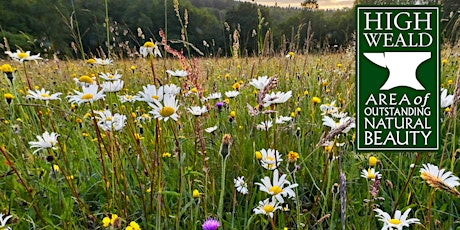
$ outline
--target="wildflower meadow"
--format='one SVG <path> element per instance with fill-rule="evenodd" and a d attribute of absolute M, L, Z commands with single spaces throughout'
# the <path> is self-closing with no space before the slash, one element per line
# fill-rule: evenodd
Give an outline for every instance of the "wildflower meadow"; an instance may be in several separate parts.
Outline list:
<path fill-rule="evenodd" d="M 460 198 L 457 159 L 459 144 L 458 104 L 460 93 L 458 47 L 443 46 L 441 57 L 441 150 L 437 152 L 378 152 L 358 153 L 355 149 L 355 57 L 353 47 L 337 52 L 297 53 L 293 51 L 269 56 L 242 57 L 235 53 L 232 57 L 186 57 L 182 51 L 172 47 L 163 32 L 159 30 L 161 41 L 145 40 L 134 57 L 122 58 L 114 54 L 89 57 L 85 60 L 67 60 L 56 58 L 44 58 L 40 54 L 20 49 L 7 51 L 8 59 L 0 60 L 3 77 L 0 82 L 1 103 L 0 120 L 0 229 L 324 229 L 460 229 Z"/>

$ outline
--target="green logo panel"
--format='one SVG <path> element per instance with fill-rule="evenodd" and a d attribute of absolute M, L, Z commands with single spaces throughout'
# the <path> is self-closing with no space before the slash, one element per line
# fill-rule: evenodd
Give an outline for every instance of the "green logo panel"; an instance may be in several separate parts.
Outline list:
<path fill-rule="evenodd" d="M 439 22 L 439 8 L 430 6 L 394 6 L 390 7 L 382 6 L 356 6 L 357 28 L 356 80 L 357 100 L 357 151 L 437 151 L 439 147 Z"/>

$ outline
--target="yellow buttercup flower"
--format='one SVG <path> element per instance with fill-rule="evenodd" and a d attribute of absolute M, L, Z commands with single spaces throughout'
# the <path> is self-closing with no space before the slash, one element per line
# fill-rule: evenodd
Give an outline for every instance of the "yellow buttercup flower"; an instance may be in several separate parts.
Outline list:
<path fill-rule="evenodd" d="M 199 198 L 199 197 L 201 193 L 196 189 L 194 189 L 192 193 L 193 198 Z"/>
<path fill-rule="evenodd" d="M 377 162 L 377 158 L 373 156 L 369 157 L 369 166 L 374 167 L 375 167 Z"/>

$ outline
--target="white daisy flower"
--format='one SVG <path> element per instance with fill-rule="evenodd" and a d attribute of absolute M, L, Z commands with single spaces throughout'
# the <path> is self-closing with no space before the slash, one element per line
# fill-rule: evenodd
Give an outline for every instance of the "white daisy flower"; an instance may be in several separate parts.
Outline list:
<path fill-rule="evenodd" d="M 261 191 L 265 192 L 271 195 L 278 200 L 279 203 L 284 203 L 284 201 L 283 197 L 294 198 L 295 198 L 295 193 L 292 189 L 298 186 L 298 184 L 292 184 L 287 180 L 286 179 L 287 174 L 282 174 L 284 175 L 279 176 L 279 171 L 275 168 L 273 175 L 273 181 L 267 176 L 262 179 L 262 184 L 257 182 L 255 184 L 259 186 Z"/>
<path fill-rule="evenodd" d="M 329 104 L 323 104 L 320 106 L 320 110 L 322 111 L 321 115 L 327 115 L 335 113 L 339 112 L 338 111 L 338 107 L 335 106 L 336 101 L 334 101 Z"/>
<path fill-rule="evenodd" d="M 169 94 L 165 94 L 163 100 L 163 104 L 156 100 L 152 103 L 148 103 L 150 107 L 152 107 L 153 110 L 148 113 L 154 114 L 154 118 L 159 118 L 160 120 L 164 120 L 166 121 L 170 118 L 176 121 L 177 121 L 178 117 L 177 111 L 179 107 L 178 103 L 176 100 L 174 95 Z"/>
<path fill-rule="evenodd" d="M 177 70 L 173 71 L 171 70 L 166 70 L 166 74 L 167 73 L 172 76 L 177 77 L 187 77 L 188 74 L 187 73 L 185 70 Z"/>
<path fill-rule="evenodd" d="M 113 62 L 112 59 L 108 58 L 104 59 L 98 58 L 94 58 L 95 62 L 96 60 L 95 64 L 102 65 L 108 65 L 112 63 Z"/>
<path fill-rule="evenodd" d="M 79 78 L 73 78 L 73 81 L 74 79 L 76 85 L 82 87 L 84 86 L 95 85 L 97 84 L 96 79 L 95 77 L 90 77 L 86 75 L 84 75 Z"/>
<path fill-rule="evenodd" d="M 71 95 L 66 97 L 69 98 L 69 102 L 71 103 L 76 102 L 79 106 L 81 103 L 88 102 L 92 102 L 96 101 L 105 97 L 104 91 L 102 90 L 98 92 L 98 86 L 96 85 L 91 85 L 87 86 L 83 86 L 82 88 L 82 92 L 81 92 L 74 90 L 76 94 L 77 95 Z"/>
<path fill-rule="evenodd" d="M 28 90 L 28 94 L 26 97 L 26 99 L 30 99 L 41 100 L 48 102 L 50 100 L 62 100 L 58 97 L 63 93 L 57 92 L 59 93 L 50 94 L 50 91 L 46 91 L 43 87 L 41 90 L 35 90 L 35 92 L 31 90 Z"/>
<path fill-rule="evenodd" d="M 150 85 L 150 84 L 146 86 L 143 86 L 143 91 L 138 92 L 138 100 L 150 103 L 152 103 L 155 101 L 162 101 L 163 99 L 163 87 L 158 88 L 158 91 L 155 85 Z"/>
<path fill-rule="evenodd" d="M 257 129 L 262 131 L 266 131 L 272 127 L 273 126 L 273 122 L 271 120 L 267 120 L 267 121 L 262 122 L 256 126 Z"/>
<path fill-rule="evenodd" d="M 239 192 L 242 194 L 247 194 L 248 192 L 248 184 L 245 182 L 244 177 L 245 176 L 241 176 L 234 179 L 234 186 L 237 190 Z"/>
<path fill-rule="evenodd" d="M 119 99 L 121 103 L 123 103 L 128 102 L 133 103 L 139 99 L 139 96 L 125 95 L 119 95 Z"/>
<path fill-rule="evenodd" d="M 207 98 L 206 96 L 206 100 L 217 99 L 221 99 L 222 95 L 220 92 L 215 92 L 217 93 L 213 93 L 209 95 L 208 96 Z"/>
<path fill-rule="evenodd" d="M 231 98 L 233 98 L 239 95 L 241 93 L 238 91 L 227 91 L 229 92 L 225 92 L 226 97 Z"/>
<path fill-rule="evenodd" d="M 217 125 L 215 126 L 209 127 L 204 130 L 208 133 L 213 133 L 216 129 L 217 131 L 218 126 Z"/>
<path fill-rule="evenodd" d="M 408 208 L 401 216 L 401 212 L 400 210 L 396 210 L 396 211 L 393 219 L 389 214 L 385 212 L 380 209 L 375 209 L 373 210 L 377 213 L 376 217 L 381 221 L 384 223 L 382 230 L 391 230 L 395 229 L 402 230 L 404 226 L 405 227 L 409 227 L 410 224 L 420 224 L 420 223 L 419 219 L 415 218 L 413 218 L 407 219 L 408 215 L 412 208 Z"/>
<path fill-rule="evenodd" d="M 269 94 L 266 94 L 263 100 L 265 102 L 263 106 L 266 107 L 270 106 L 272 104 L 276 104 L 285 103 L 292 95 L 292 91 L 289 91 L 285 93 L 283 92 L 277 92 L 275 93 L 273 92 Z"/>
<path fill-rule="evenodd" d="M 35 137 L 39 140 L 35 142 L 34 141 L 30 142 L 29 141 L 30 148 L 38 148 L 32 153 L 34 154 L 39 151 L 42 150 L 50 148 L 55 149 L 54 146 L 57 142 L 57 137 L 58 139 L 59 134 L 53 132 L 51 133 L 50 133 L 46 131 L 41 135 L 42 136 L 38 135 Z"/>
<path fill-rule="evenodd" d="M 100 116 L 95 118 L 98 120 L 98 125 L 105 131 L 120 131 L 125 126 L 125 122 L 127 118 L 125 115 L 122 115 L 117 113 L 113 115 L 112 114 L 110 110 L 105 110 L 101 112 L 100 111 L 96 111 L 94 112 Z"/>
<path fill-rule="evenodd" d="M 256 79 L 252 79 L 249 83 L 251 85 L 255 87 L 256 89 L 261 90 L 265 88 L 265 86 L 267 86 L 270 81 L 270 77 L 269 79 L 268 76 L 264 75 L 266 76 L 260 76 Z"/>
<path fill-rule="evenodd" d="M 122 80 L 116 80 L 112 81 L 106 81 L 101 84 L 101 88 L 102 88 L 104 92 L 116 92 L 120 91 L 123 87 L 124 85 L 124 81 Z"/>
<path fill-rule="evenodd" d="M 19 61 L 22 65 L 23 61 L 28 61 L 32 60 L 34 61 L 42 59 L 40 56 L 40 54 L 34 55 L 30 55 L 30 51 L 23 52 L 19 50 L 17 50 L 16 53 L 12 53 L 11 51 L 5 51 L 5 54 L 8 54 L 10 58 L 11 58 L 16 61 Z"/>
<path fill-rule="evenodd" d="M 146 41 L 143 46 L 140 47 L 139 52 L 143 57 L 148 57 L 146 56 L 151 55 L 155 57 L 162 57 L 162 56 L 157 44 L 150 41 Z"/>
<path fill-rule="evenodd" d="M 335 129 L 345 124 L 352 117 L 344 117 L 342 118 L 337 122 L 333 119 L 327 115 L 323 117 L 323 125 L 327 126 L 331 128 L 331 130 Z M 355 124 L 353 121 L 351 124 L 342 131 L 342 133 L 346 133 L 350 131 L 352 129 L 350 128 L 355 128 Z"/>
<path fill-rule="evenodd" d="M 103 73 L 99 74 L 99 77 L 105 80 L 109 81 L 113 81 L 121 79 L 122 75 L 117 72 L 116 70 L 114 74 L 108 73 Z"/>
<path fill-rule="evenodd" d="M 273 198 L 268 198 L 263 201 L 260 201 L 258 206 L 257 207 L 253 209 L 253 211 L 256 215 L 261 214 L 263 214 L 271 217 L 272 219 L 273 217 L 273 213 L 277 210 L 281 210 L 281 205 L 280 207 L 278 202 L 277 204 L 277 200 Z"/>
<path fill-rule="evenodd" d="M 196 116 L 200 116 L 208 111 L 206 107 L 207 106 L 198 107 L 200 106 L 193 106 L 187 109 L 192 115 Z"/>
<path fill-rule="evenodd" d="M 269 150 L 261 149 L 260 152 L 262 157 L 260 160 L 262 168 L 263 166 L 265 169 L 272 170 L 273 170 L 277 168 L 283 160 L 280 153 L 276 150 L 272 149 L 267 149 Z"/>
<path fill-rule="evenodd" d="M 136 118 L 138 122 L 142 123 L 147 121 L 150 122 L 151 120 L 151 116 L 149 114 L 145 113 L 144 113 L 140 116 L 139 116 Z"/>
<path fill-rule="evenodd" d="M 427 164 L 423 164 L 423 168 L 420 169 L 421 177 L 423 179 L 431 186 L 435 188 L 441 188 L 445 186 L 449 187 L 451 189 L 459 185 L 460 185 L 459 179 L 457 176 L 453 175 L 453 173 L 444 169 L 439 170 L 438 166 L 429 163 Z"/>
<path fill-rule="evenodd" d="M 441 88 L 441 92 L 440 103 L 441 108 L 444 108 L 450 106 L 453 102 L 454 96 L 452 95 L 447 95 L 447 89 Z"/>
<path fill-rule="evenodd" d="M 278 124 L 283 124 L 292 120 L 292 117 L 284 116 L 280 116 L 276 118 L 275 123 Z"/>
<path fill-rule="evenodd" d="M 370 168 L 366 170 L 364 168 L 361 172 L 361 177 L 372 180 L 375 180 L 377 178 L 381 178 L 381 174 L 377 171 L 377 173 L 374 168 Z"/>
<path fill-rule="evenodd" d="M 0 213 L 0 229 L 4 229 L 2 228 L 5 227 L 7 223 L 7 221 L 13 216 L 11 215 L 5 215 L 2 213 Z M 9 227 L 4 230 L 11 230 L 11 228 Z"/>
<path fill-rule="evenodd" d="M 173 84 L 169 84 L 171 85 L 166 85 L 160 87 L 160 88 L 162 87 L 163 89 L 164 94 L 168 94 L 175 95 L 179 94 L 181 89 L 177 85 Z"/>

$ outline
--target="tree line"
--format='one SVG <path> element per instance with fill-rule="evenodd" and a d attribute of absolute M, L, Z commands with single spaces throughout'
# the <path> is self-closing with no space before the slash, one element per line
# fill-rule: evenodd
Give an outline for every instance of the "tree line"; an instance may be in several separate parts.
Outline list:
<path fill-rule="evenodd" d="M 161 29 L 165 31 L 168 39 L 175 48 L 184 50 L 185 55 L 225 56 L 238 55 L 267 55 L 292 51 L 297 53 L 344 49 L 354 43 L 354 9 L 328 10 L 318 10 L 316 1 L 290 8 L 267 7 L 247 2 L 238 2 L 231 0 L 119 0 L 96 1 L 74 0 L 1 0 L 0 16 L 0 32 L 3 40 L 0 44 L 0 49 L 22 49 L 41 53 L 46 56 L 55 54 L 69 58 L 84 58 L 107 55 L 109 39 L 111 52 L 116 55 L 131 56 L 136 55 L 135 49 L 148 40 L 157 41 L 161 39 L 157 33 Z M 458 25 L 457 21 L 460 4 L 455 0 L 447 0 L 442 2 L 444 24 L 451 28 L 444 36 L 455 42 L 458 36 Z M 395 0 L 360 0 L 355 4 L 389 4 L 385 1 L 397 1 Z M 108 37 L 106 23 L 106 12 L 108 16 Z M 404 0 L 409 4 L 415 0 Z M 435 0 L 426 0 L 428 4 Z"/>

